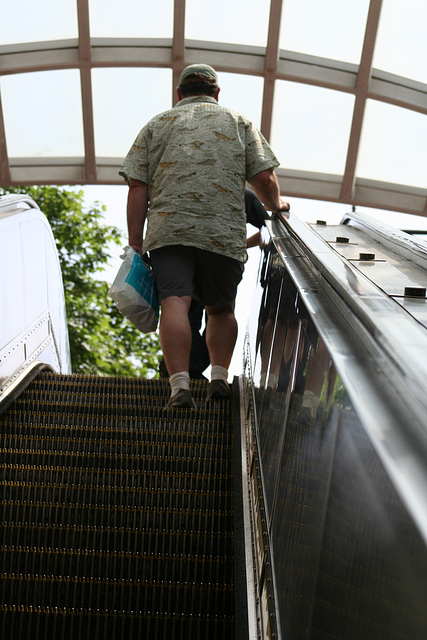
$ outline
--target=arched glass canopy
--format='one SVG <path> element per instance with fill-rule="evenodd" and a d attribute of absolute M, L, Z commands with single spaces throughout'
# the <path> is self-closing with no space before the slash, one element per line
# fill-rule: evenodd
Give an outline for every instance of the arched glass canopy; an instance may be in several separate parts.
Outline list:
<path fill-rule="evenodd" d="M 206 61 L 218 70 L 221 88 L 220 102 L 249 116 L 269 140 L 281 163 L 277 172 L 283 195 L 386 209 L 427 216 L 427 40 L 424 31 L 427 15 L 427 5 L 421 0 L 248 0 L 243 4 L 238 0 L 77 0 L 16 0 L 4 4 L 0 26 L 0 185 L 49 184 L 124 184 L 117 172 L 138 131 L 150 117 L 174 104 L 176 84 L 184 65 Z"/>

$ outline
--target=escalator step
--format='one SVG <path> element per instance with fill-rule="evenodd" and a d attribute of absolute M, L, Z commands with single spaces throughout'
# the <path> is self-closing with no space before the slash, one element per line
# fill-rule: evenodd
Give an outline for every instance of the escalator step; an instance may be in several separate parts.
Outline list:
<path fill-rule="evenodd" d="M 169 391 L 168 381 L 60 375 L 41 373 L 0 418 L 1 481 L 0 554 L 1 559 L 0 638 L 7 638 L 136 638 L 192 638 L 233 639 L 234 632 L 233 557 L 233 439 L 230 401 L 204 401 L 207 385 L 204 381 L 191 383 L 197 409 L 165 409 Z"/>

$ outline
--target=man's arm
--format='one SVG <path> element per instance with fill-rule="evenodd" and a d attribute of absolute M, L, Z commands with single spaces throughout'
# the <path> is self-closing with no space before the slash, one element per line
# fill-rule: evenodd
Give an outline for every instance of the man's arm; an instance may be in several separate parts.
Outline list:
<path fill-rule="evenodd" d="M 130 179 L 127 206 L 128 243 L 136 252 L 142 255 L 143 235 L 143 230 L 148 208 L 148 187 L 144 182 L 134 179 Z"/>
<path fill-rule="evenodd" d="M 260 230 L 253 235 L 247 238 L 247 248 L 252 248 L 258 246 L 260 246 L 261 240 L 261 235 Z"/>
<path fill-rule="evenodd" d="M 260 199 L 263 203 L 266 209 L 275 213 L 279 211 L 287 211 L 290 209 L 290 205 L 281 198 L 277 177 L 273 169 L 268 169 L 254 175 L 249 182 Z"/>
<path fill-rule="evenodd" d="M 246 222 L 260 229 L 265 225 L 265 221 L 269 218 L 269 215 L 265 209 L 262 203 L 258 197 L 252 189 L 245 187 L 245 202 Z"/>

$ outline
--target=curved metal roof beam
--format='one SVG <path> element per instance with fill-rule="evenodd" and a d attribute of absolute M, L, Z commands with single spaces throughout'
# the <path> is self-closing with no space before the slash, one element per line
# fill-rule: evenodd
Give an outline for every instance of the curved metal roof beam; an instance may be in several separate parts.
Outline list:
<path fill-rule="evenodd" d="M 362 53 L 356 87 L 356 95 L 345 170 L 342 184 L 341 197 L 344 201 L 352 198 L 355 186 L 355 174 L 364 116 L 370 81 L 371 79 L 373 58 L 382 4 L 382 0 L 371 0 L 368 16 Z"/>
<path fill-rule="evenodd" d="M 357 65 L 278 49 L 282 0 L 271 0 L 267 47 L 263 47 L 185 40 L 185 0 L 174 0 L 174 39 L 106 38 L 90 38 L 88 0 L 78 0 L 79 39 L 0 46 L 0 76 L 48 70 L 79 69 L 81 77 L 82 107 L 84 130 L 85 158 L 8 158 L 5 126 L 2 116 L 0 93 L 0 183 L 5 186 L 11 184 L 121 184 L 117 174 L 122 159 L 95 157 L 91 70 L 95 68 L 122 67 L 172 68 L 173 81 L 172 96 L 183 66 L 206 58 L 220 71 L 258 76 L 264 79 L 264 88 L 261 129 L 266 137 L 270 137 L 275 80 L 285 80 L 350 93 L 355 96 L 355 107 L 344 176 L 335 176 L 281 168 L 277 171 L 282 192 L 290 196 L 325 200 L 387 209 L 427 216 L 427 189 L 357 178 L 356 166 L 365 106 L 369 98 L 427 115 L 427 85 L 372 68 L 372 59 L 382 0 L 371 0 L 361 63 Z"/>

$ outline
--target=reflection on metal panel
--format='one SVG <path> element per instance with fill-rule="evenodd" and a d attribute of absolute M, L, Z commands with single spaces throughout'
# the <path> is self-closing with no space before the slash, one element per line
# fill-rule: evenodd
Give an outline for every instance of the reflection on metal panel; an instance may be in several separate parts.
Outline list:
<path fill-rule="evenodd" d="M 423 299 L 399 297 L 400 298 L 394 298 L 403 308 L 407 309 L 411 316 L 415 318 L 422 324 L 427 328 L 427 300 Z"/>
<path fill-rule="evenodd" d="M 336 225 L 311 225 L 314 230 L 337 252 L 348 260 L 352 261 L 353 266 L 361 271 L 370 279 L 390 295 L 403 295 L 405 286 L 427 286 L 426 258 L 418 243 L 407 235 L 402 233 L 400 239 L 398 230 L 389 230 L 388 237 L 384 229 L 375 229 L 376 233 L 372 232 L 372 224 L 363 228 L 363 216 L 357 216 L 358 228 L 352 226 L 350 217 L 346 217 L 346 224 Z"/>
<path fill-rule="evenodd" d="M 405 410 L 384 382 L 380 350 L 369 351 L 373 336 L 359 342 L 360 322 L 350 309 L 341 308 L 340 296 L 332 296 L 303 250 L 299 256 L 286 240 L 279 255 L 271 244 L 265 256 L 254 299 L 262 301 L 250 320 L 247 350 L 251 353 L 244 370 L 252 390 L 248 422 L 254 448 L 251 481 L 255 498 L 253 503 L 258 586 L 261 604 L 259 613 L 265 638 L 273 636 L 267 621 L 272 619 L 280 637 L 300 640 L 328 638 L 362 640 L 418 640 L 427 637 L 427 554 L 426 543 L 397 483 L 408 468 L 410 447 L 398 427 L 405 422 Z M 346 275 L 356 297 L 360 283 Z M 384 437 L 388 438 L 386 455 L 379 444 Z M 386 457 L 394 454 L 402 458 L 391 463 Z M 389 475 L 394 464 L 402 470 Z M 412 442 L 412 423 L 407 436 Z M 396 305 L 397 314 L 406 313 Z"/>

